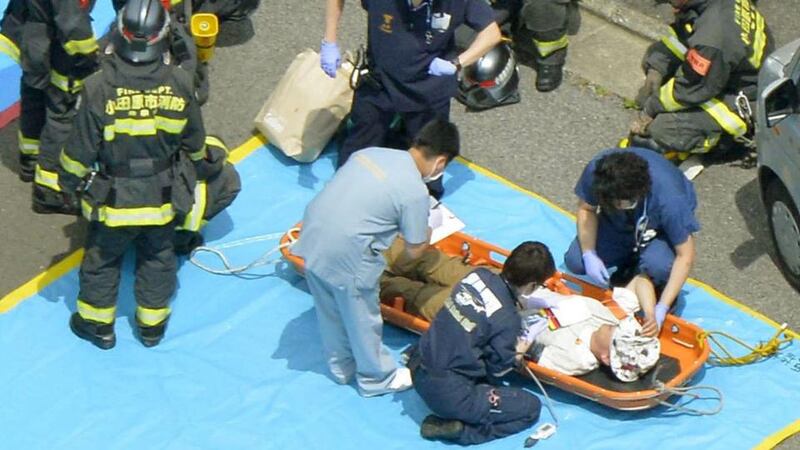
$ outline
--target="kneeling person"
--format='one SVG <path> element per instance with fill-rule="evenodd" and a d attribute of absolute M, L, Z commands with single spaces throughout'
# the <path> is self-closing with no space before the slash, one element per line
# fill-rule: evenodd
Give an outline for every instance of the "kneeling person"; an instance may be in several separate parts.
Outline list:
<path fill-rule="evenodd" d="M 538 419 L 541 406 L 538 398 L 517 388 L 488 384 L 512 370 L 522 360 L 517 355 L 517 347 L 521 345 L 521 323 L 517 310 L 522 299 L 555 273 L 555 265 L 551 254 L 545 245 L 537 242 L 525 242 L 513 250 L 499 275 L 480 267 L 468 275 L 457 285 L 419 342 L 420 366 L 415 372 L 414 384 L 419 394 L 435 414 L 427 417 L 420 428 L 423 438 L 449 440 L 462 444 L 477 444 L 516 433 L 529 427 Z"/>

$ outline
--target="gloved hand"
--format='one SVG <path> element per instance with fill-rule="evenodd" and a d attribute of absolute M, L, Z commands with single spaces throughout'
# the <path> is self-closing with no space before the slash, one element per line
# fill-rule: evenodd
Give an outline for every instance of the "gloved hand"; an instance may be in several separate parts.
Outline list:
<path fill-rule="evenodd" d="M 457 69 L 455 65 L 448 61 L 437 57 L 431 62 L 428 69 L 428 74 L 436 76 L 453 75 L 456 73 Z"/>
<path fill-rule="evenodd" d="M 603 286 L 607 286 L 609 281 L 609 274 L 605 265 L 594 250 L 590 250 L 583 253 L 582 257 L 586 273 L 594 280 Z"/>
<path fill-rule="evenodd" d="M 659 328 L 660 330 L 662 326 L 669 308 L 664 302 L 658 302 L 655 307 L 655 318 Z"/>
<path fill-rule="evenodd" d="M 646 77 L 642 87 L 639 90 L 635 99 L 636 104 L 639 109 L 643 108 L 648 98 L 654 95 L 658 95 L 663 79 L 662 74 L 652 68 L 647 70 Z"/>
<path fill-rule="evenodd" d="M 649 116 L 644 112 L 639 112 L 636 117 L 632 122 L 630 126 L 630 133 L 641 136 L 648 136 L 649 133 L 647 128 L 653 120 L 653 117 Z"/>
<path fill-rule="evenodd" d="M 337 69 L 341 66 L 341 53 L 339 49 L 338 44 L 334 42 L 332 43 L 323 40 L 320 49 L 321 68 L 330 78 L 335 78 Z"/>

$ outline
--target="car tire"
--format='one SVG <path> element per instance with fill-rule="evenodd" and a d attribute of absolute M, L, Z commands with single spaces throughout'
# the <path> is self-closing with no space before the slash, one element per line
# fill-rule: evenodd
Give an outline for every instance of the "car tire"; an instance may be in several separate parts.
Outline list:
<path fill-rule="evenodd" d="M 776 251 L 776 263 L 785 278 L 795 289 L 800 291 L 800 218 L 797 207 L 786 189 L 778 179 L 772 179 L 765 190 L 765 206 L 767 213 L 769 229 L 773 245 Z"/>

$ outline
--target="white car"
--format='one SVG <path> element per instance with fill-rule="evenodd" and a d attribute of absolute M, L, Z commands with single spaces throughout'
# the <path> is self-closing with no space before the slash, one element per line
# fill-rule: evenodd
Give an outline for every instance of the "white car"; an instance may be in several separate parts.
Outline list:
<path fill-rule="evenodd" d="M 800 200 L 800 38 L 782 47 L 767 58 L 759 73 L 756 119 L 756 138 L 758 153 L 758 176 L 762 200 L 766 209 L 771 237 L 777 252 L 777 264 L 784 276 L 796 289 L 800 290 L 800 216 L 797 211 Z"/>

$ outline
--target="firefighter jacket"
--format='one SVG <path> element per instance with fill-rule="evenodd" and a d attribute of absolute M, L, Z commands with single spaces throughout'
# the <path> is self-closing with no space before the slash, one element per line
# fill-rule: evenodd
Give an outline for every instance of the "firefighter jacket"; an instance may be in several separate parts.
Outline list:
<path fill-rule="evenodd" d="M 23 26 L 27 17 L 27 9 L 25 0 L 10 0 L 4 12 L 0 26 L 0 52 L 4 53 L 11 57 L 15 62 L 19 63 L 20 59 L 20 45 L 22 36 Z"/>
<path fill-rule="evenodd" d="M 73 192 L 81 179 L 85 179 L 81 191 L 81 207 L 86 219 L 103 222 L 108 226 L 165 225 L 179 215 L 187 214 L 192 206 L 196 175 L 191 163 L 206 157 L 205 135 L 200 108 L 195 98 L 191 75 L 181 68 L 158 61 L 144 65 L 132 65 L 113 55 L 103 60 L 100 71 L 88 78 L 80 97 L 78 112 L 71 136 L 61 152 L 60 161 L 66 175 L 61 178 L 62 188 Z"/>
<path fill-rule="evenodd" d="M 97 54 L 98 46 L 92 29 L 90 13 L 96 0 L 26 0 L 28 13 L 22 35 L 21 62 L 24 73 L 23 78 L 28 85 L 44 90 L 49 82 L 60 90 L 74 94 L 80 90 L 83 80 L 97 69 Z"/>
<path fill-rule="evenodd" d="M 674 23 L 670 26 L 671 34 L 651 46 L 644 58 L 643 70 L 654 69 L 665 76 L 665 82 L 657 96 L 651 96 L 644 105 L 645 112 L 652 116 L 664 112 L 670 112 L 699 107 L 704 109 L 730 135 L 739 136 L 747 132 L 747 125 L 735 111 L 734 98 L 741 91 L 752 101 L 756 95 L 758 70 L 772 47 L 772 40 L 763 16 L 756 9 L 752 0 L 689 0 L 686 7 L 676 14 Z"/>

